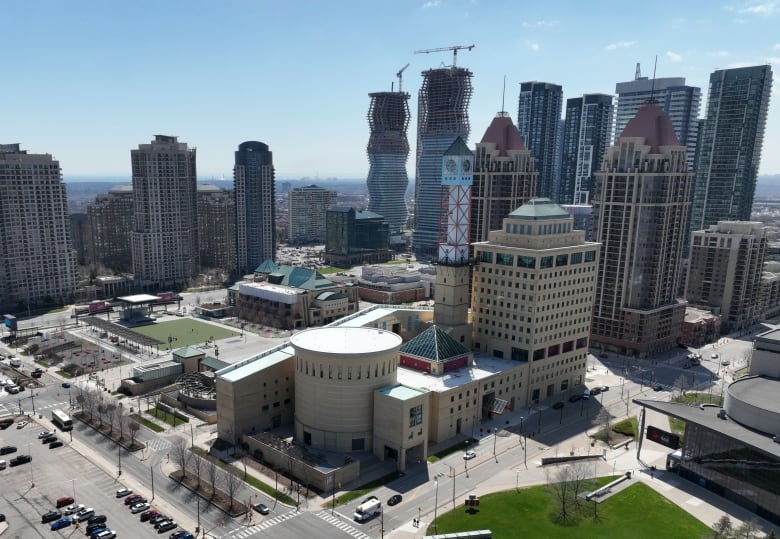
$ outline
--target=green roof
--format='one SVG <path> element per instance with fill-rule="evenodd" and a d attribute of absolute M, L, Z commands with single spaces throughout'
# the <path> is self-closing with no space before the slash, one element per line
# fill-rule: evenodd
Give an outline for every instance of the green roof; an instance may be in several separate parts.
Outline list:
<path fill-rule="evenodd" d="M 461 137 L 457 137 L 447 150 L 445 151 L 443 155 L 468 156 L 472 156 L 473 154 Z"/>
<path fill-rule="evenodd" d="M 391 386 L 385 386 L 375 391 L 386 395 L 392 398 L 400 400 L 406 400 L 418 397 L 426 393 L 428 391 L 404 385 L 399 383 Z"/>
<path fill-rule="evenodd" d="M 174 351 L 174 355 L 184 358 L 188 358 L 200 356 L 205 355 L 205 353 L 199 349 L 188 346 Z"/>
<path fill-rule="evenodd" d="M 274 282 L 281 285 L 308 290 L 317 290 L 334 288 L 335 284 L 318 272 L 312 269 L 275 264 L 272 260 L 266 260 L 255 269 L 255 273 L 261 273 L 276 276 L 279 280 Z"/>
<path fill-rule="evenodd" d="M 509 214 L 509 218 L 516 217 L 533 220 L 556 219 L 565 218 L 570 216 L 568 212 L 548 198 L 535 198 L 530 200 Z"/>
<path fill-rule="evenodd" d="M 453 358 L 469 354 L 471 351 L 462 344 L 458 342 L 437 325 L 433 326 L 401 346 L 399 350 L 401 354 L 406 354 L 415 356 L 432 361 L 441 362 Z"/>
<path fill-rule="evenodd" d="M 212 356 L 208 356 L 199 363 L 204 366 L 208 367 L 216 371 L 226 367 L 230 365 L 230 364 L 222 361 Z"/>

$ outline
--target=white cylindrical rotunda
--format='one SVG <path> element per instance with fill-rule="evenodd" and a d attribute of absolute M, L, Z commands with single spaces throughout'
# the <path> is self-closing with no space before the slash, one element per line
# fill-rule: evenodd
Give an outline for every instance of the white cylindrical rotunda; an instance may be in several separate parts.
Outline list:
<path fill-rule="evenodd" d="M 389 331 L 372 328 L 326 327 L 309 329 L 296 334 L 290 339 L 296 355 L 295 396 L 295 421 L 296 439 L 305 445 L 330 451 L 370 451 L 372 444 L 373 418 L 373 394 L 376 389 L 396 383 L 399 349 L 402 343 L 401 337 Z"/>

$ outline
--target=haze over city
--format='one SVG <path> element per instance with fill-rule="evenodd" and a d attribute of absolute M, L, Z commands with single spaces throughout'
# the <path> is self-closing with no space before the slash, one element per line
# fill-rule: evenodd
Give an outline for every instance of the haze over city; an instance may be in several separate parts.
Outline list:
<path fill-rule="evenodd" d="M 362 178 L 369 171 L 366 157 L 368 93 L 397 88 L 396 72 L 410 62 L 403 74 L 403 90 L 411 94 L 409 175 L 414 178 L 417 96 L 423 70 L 452 64 L 452 52 L 413 54 L 419 49 L 475 44 L 474 49 L 460 51 L 457 64 L 473 71 L 474 93 L 469 112 L 471 123 L 470 145 L 478 141 L 502 104 L 503 76 L 507 76 L 503 108 L 516 120 L 519 82 L 536 80 L 562 84 L 565 99 L 595 92 L 614 94 L 616 83 L 633 80 L 637 61 L 641 63 L 642 75 L 652 77 L 657 54 L 657 77 L 685 77 L 687 84 L 702 87 L 701 118 L 705 115 L 708 78 L 712 71 L 729 67 L 780 63 L 780 40 L 777 36 L 780 1 L 658 2 L 622 9 L 605 2 L 520 3 L 507 1 L 445 0 L 372 2 L 159 2 L 108 3 L 80 0 L 73 2 L 42 1 L 4 4 L 4 20 L 15 22 L 4 29 L 6 56 L 5 112 L 0 138 L 35 153 L 50 153 L 61 162 L 64 177 L 130 177 L 130 150 L 160 134 L 174 135 L 197 149 L 198 179 L 231 177 L 234 151 L 243 140 L 263 140 L 273 152 L 277 178 L 314 177 Z M 780 174 L 780 123 L 777 105 L 771 101 L 759 174 Z"/>

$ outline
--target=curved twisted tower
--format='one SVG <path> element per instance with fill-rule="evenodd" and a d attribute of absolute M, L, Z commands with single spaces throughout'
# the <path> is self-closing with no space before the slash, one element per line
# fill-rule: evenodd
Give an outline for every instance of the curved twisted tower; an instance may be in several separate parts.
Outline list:
<path fill-rule="evenodd" d="M 367 117 L 370 129 L 370 136 L 367 148 L 367 152 L 370 165 L 367 181 L 369 196 L 369 211 L 382 215 L 389 226 L 390 233 L 396 233 L 406 226 L 407 210 L 404 197 L 408 184 L 406 167 L 409 151 L 407 132 L 410 116 L 408 101 L 410 94 L 399 91 L 397 92 L 378 92 L 369 94 L 371 100 Z"/>

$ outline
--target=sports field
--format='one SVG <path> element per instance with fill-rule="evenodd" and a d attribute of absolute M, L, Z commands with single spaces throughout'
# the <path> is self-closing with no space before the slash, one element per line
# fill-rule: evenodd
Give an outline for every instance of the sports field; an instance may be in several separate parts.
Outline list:
<path fill-rule="evenodd" d="M 186 346 L 202 344 L 213 338 L 216 341 L 230 337 L 239 335 L 239 333 L 226 328 L 209 324 L 190 318 L 157 323 L 133 328 L 134 332 L 157 339 L 163 343 L 158 346 L 160 350 L 178 349 Z"/>

